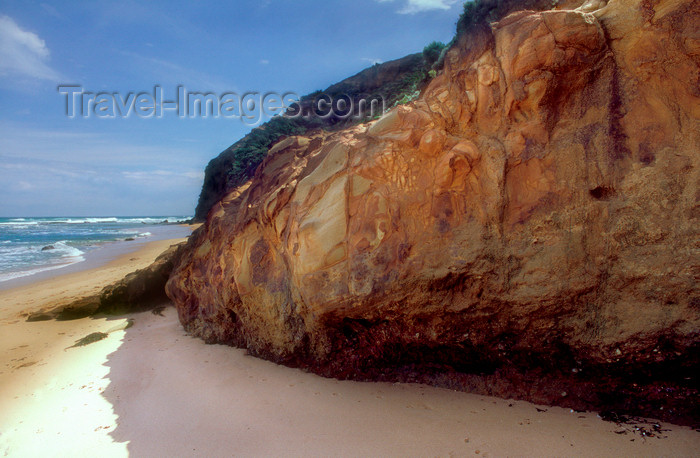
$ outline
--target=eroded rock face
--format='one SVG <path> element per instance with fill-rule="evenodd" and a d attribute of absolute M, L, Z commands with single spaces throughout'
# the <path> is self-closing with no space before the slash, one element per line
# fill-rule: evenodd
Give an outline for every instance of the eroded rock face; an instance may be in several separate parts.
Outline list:
<path fill-rule="evenodd" d="M 99 296 L 99 307 L 96 313 L 118 314 L 142 311 L 151 309 L 168 302 L 164 287 L 175 265 L 177 265 L 185 247 L 185 241 L 171 246 L 157 257 L 151 265 L 133 272 L 116 282 L 103 288 Z"/>
<path fill-rule="evenodd" d="M 171 246 L 157 257 L 151 265 L 128 274 L 123 278 L 103 288 L 100 293 L 79 298 L 71 302 L 62 304 L 53 304 L 50 308 L 37 311 L 27 315 L 27 321 L 44 321 L 54 319 L 61 321 L 79 319 L 100 314 L 117 315 L 154 309 L 170 302 L 165 293 L 165 285 L 175 265 L 179 263 L 179 258 L 185 249 L 185 241 Z"/>
<path fill-rule="evenodd" d="M 206 340 L 244 346 L 253 354 L 338 377 L 417 379 L 490 393 L 574 406 L 612 405 L 654 415 L 698 416 L 697 405 L 683 398 L 697 395 L 698 334 L 700 329 L 700 229 L 699 183 L 700 152 L 700 12 L 692 0 L 587 2 L 580 10 L 517 13 L 465 36 L 448 52 L 444 68 L 414 104 L 396 108 L 376 122 L 330 134 L 320 132 L 287 140 L 270 154 L 249 183 L 229 195 L 211 211 L 204 229 L 194 236 L 166 288 L 186 329 Z"/>
<path fill-rule="evenodd" d="M 372 116 L 374 112 L 369 104 L 360 109 L 359 104 L 360 100 L 369 98 L 384 101 L 376 105 L 376 113 L 381 113 L 382 105 L 391 106 L 409 85 L 406 80 L 422 70 L 426 64 L 421 53 L 417 53 L 398 59 L 374 65 L 325 89 L 323 93 L 330 98 L 324 100 L 352 100 L 357 117 Z M 229 192 L 247 179 L 231 173 L 235 157 L 242 153 L 249 147 L 250 134 L 225 150 L 218 156 L 210 161 L 206 168 L 203 186 L 193 219 L 198 222 L 203 222 L 211 208 Z M 318 107 L 318 101 L 310 95 L 301 98 L 298 112 L 293 113 L 294 127 L 304 132 L 319 128 L 337 130 L 345 125 L 355 122 L 355 117 L 348 118 L 335 116 L 321 118 L 314 116 L 307 118 L 307 113 L 314 113 L 314 107 Z M 276 132 L 280 125 L 274 126 L 271 121 L 258 126 L 251 134 L 257 130 Z M 253 157 L 251 174 L 264 158 Z M 263 141 L 258 137 L 253 143 Z"/>

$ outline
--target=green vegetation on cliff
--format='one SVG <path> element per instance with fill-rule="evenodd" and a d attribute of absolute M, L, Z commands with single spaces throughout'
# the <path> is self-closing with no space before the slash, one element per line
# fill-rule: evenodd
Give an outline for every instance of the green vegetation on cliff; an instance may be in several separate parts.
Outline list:
<path fill-rule="evenodd" d="M 438 60 L 443 50 L 447 45 L 441 42 L 433 41 L 423 49 L 423 56 L 425 61 L 427 65 L 432 67 Z"/>
<path fill-rule="evenodd" d="M 559 0 L 476 0 L 465 2 L 463 11 L 457 23 L 457 37 L 477 26 L 487 24 L 491 22 L 498 21 L 514 11 L 523 10 L 544 10 L 554 8 L 559 2 Z"/>
<path fill-rule="evenodd" d="M 195 214 L 195 220 L 203 221 L 211 207 L 215 204 L 229 191 L 243 184 L 252 176 L 272 145 L 284 137 L 294 135 L 300 135 L 317 128 L 329 130 L 340 129 L 354 123 L 367 121 L 378 118 L 385 109 L 413 100 L 417 97 L 420 87 L 429 76 L 429 72 L 434 60 L 427 60 L 424 52 L 410 55 L 400 59 L 372 66 L 351 77 L 331 86 L 323 91 L 318 91 L 302 97 L 298 105 L 294 105 L 287 116 L 277 116 L 258 127 L 210 161 L 205 170 L 204 182 Z M 355 111 L 352 116 L 318 116 L 318 102 L 322 98 L 333 101 L 344 99 L 352 102 Z M 376 111 L 371 111 L 368 106 L 364 111 L 359 105 L 360 100 L 379 100 Z M 433 48 L 439 47 L 438 55 L 444 45 L 434 42 L 429 53 L 431 59 L 434 53 Z"/>
<path fill-rule="evenodd" d="M 482 27 L 490 22 L 498 20 L 516 10 L 531 9 L 538 10 L 551 9 L 559 0 L 477 0 L 464 3 L 464 10 L 457 23 L 456 37 L 447 45 L 437 41 L 429 44 L 420 52 L 400 59 L 372 66 L 351 77 L 320 91 L 302 97 L 295 116 L 277 116 L 253 130 L 210 161 L 205 170 L 205 178 L 194 217 L 194 221 L 203 221 L 211 208 L 229 192 L 250 179 L 272 145 L 286 136 L 303 134 L 315 128 L 329 130 L 340 129 L 354 123 L 375 119 L 392 107 L 411 102 L 417 98 L 426 81 L 435 76 L 441 67 L 446 52 L 462 35 L 477 27 Z M 342 117 L 320 117 L 313 114 L 318 101 L 323 98 L 333 101 L 343 98 L 351 100 L 356 110 L 359 100 L 375 99 L 383 101 L 380 112 L 358 113 L 354 116 Z"/>

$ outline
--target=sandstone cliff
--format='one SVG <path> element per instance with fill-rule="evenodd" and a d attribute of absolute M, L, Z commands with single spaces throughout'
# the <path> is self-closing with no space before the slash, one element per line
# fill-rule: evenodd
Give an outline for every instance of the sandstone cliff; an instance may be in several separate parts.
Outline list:
<path fill-rule="evenodd" d="M 426 64 L 421 54 L 413 54 L 399 59 L 372 66 L 351 77 L 329 87 L 324 91 L 302 97 L 293 118 L 277 117 L 255 129 L 210 161 L 205 170 L 205 178 L 194 216 L 194 221 L 203 222 L 211 208 L 229 192 L 246 182 L 252 175 L 273 143 L 282 137 L 294 134 L 303 134 L 315 128 L 336 129 L 356 121 L 352 119 L 341 119 L 333 116 L 326 118 L 304 115 L 311 112 L 317 94 L 324 94 L 335 100 L 342 96 L 352 98 L 355 103 L 365 97 L 377 97 L 382 98 L 386 106 L 392 106 L 407 90 L 412 90 L 416 83 L 427 71 Z"/>
<path fill-rule="evenodd" d="M 206 340 L 246 347 L 252 354 L 337 377 L 418 380 L 481 392 L 583 408 L 606 406 L 681 421 L 697 421 L 700 247 L 700 90 L 700 11 L 692 0 L 615 0 L 590 2 L 575 11 L 517 12 L 488 27 L 476 27 L 461 36 L 445 57 L 445 67 L 414 103 L 394 109 L 378 121 L 333 133 L 318 131 L 274 145 L 250 182 L 227 195 L 209 214 L 206 225 L 192 237 L 166 288 L 187 331 Z"/>

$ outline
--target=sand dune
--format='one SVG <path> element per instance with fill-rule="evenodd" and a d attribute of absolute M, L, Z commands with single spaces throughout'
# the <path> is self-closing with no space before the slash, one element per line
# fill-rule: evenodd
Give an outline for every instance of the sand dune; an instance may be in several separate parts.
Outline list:
<path fill-rule="evenodd" d="M 135 326 L 123 330 L 126 318 L 26 323 L 20 313 L 101 288 L 114 277 L 141 267 L 172 242 L 157 242 L 99 269 L 60 277 L 0 294 L 0 455 L 11 456 L 338 456 L 570 456 L 577 455 L 616 456 L 658 455 L 693 456 L 700 447 L 700 434 L 692 429 L 664 424 L 664 438 L 642 436 L 630 426 L 601 421 L 595 413 L 578 413 L 567 410 L 450 391 L 419 385 L 350 382 L 326 379 L 247 356 L 243 350 L 204 343 L 187 335 L 179 325 L 174 308 L 167 308 L 161 316 L 149 312 L 131 315 Z M 78 339 L 94 332 L 108 332 L 106 339 L 83 347 L 68 348 Z"/>

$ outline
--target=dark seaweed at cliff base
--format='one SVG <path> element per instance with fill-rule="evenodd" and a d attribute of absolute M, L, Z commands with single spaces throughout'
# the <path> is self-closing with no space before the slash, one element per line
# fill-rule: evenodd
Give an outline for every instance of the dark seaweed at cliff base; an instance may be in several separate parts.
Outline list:
<path fill-rule="evenodd" d="M 413 381 L 579 409 L 597 409 L 700 424 L 698 381 L 700 329 L 700 273 L 698 184 L 700 180 L 700 40 L 700 11 L 692 0 L 595 2 L 566 2 L 549 11 L 516 11 L 489 25 L 480 20 L 463 28 L 417 98 L 370 122 L 292 135 L 273 145 L 249 180 L 230 190 L 208 212 L 205 225 L 193 235 L 166 288 L 187 331 L 208 341 L 246 347 L 251 354 L 337 378 Z"/>

